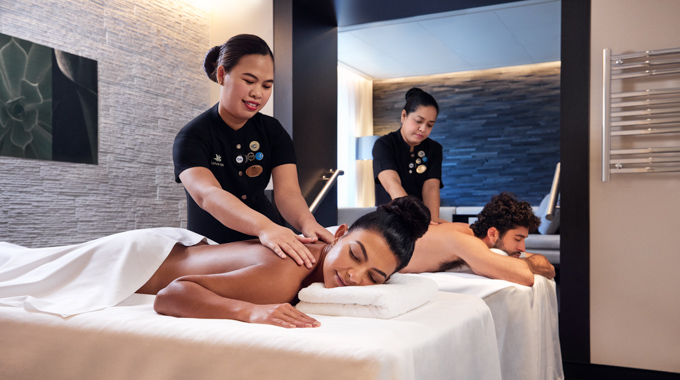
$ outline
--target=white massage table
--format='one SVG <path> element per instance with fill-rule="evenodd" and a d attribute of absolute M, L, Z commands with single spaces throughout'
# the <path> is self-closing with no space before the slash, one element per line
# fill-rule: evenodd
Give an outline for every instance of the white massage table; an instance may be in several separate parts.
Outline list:
<path fill-rule="evenodd" d="M 430 302 L 418 308 L 392 319 L 315 316 L 322 324 L 318 329 L 290 329 L 225 320 L 184 319 L 158 315 L 152 309 L 153 296 L 135 294 L 119 305 L 103 310 L 79 314 L 68 318 L 11 307 L 0 306 L 0 378 L 5 379 L 257 379 L 453 379 L 502 379 L 494 322 L 487 304 L 475 296 L 438 292 Z"/>
<path fill-rule="evenodd" d="M 440 291 L 451 292 L 476 296 L 484 300 L 490 308 L 495 325 L 503 380 L 559 380 L 564 379 L 558 329 L 558 311 L 555 282 L 539 275 L 535 275 L 534 285 L 529 287 L 501 280 L 496 280 L 468 273 L 441 272 L 420 274 L 436 281 Z"/>

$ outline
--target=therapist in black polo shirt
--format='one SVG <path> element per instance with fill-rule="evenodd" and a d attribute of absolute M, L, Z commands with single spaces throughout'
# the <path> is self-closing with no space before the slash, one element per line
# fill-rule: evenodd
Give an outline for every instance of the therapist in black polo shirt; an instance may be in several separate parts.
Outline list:
<path fill-rule="evenodd" d="M 406 103 L 401 113 L 401 128 L 382 137 L 375 142 L 373 149 L 373 168 L 374 172 L 376 205 L 384 204 L 393 199 L 407 195 L 413 195 L 421 199 L 431 212 L 431 223 L 441 223 L 446 221 L 439 218 L 440 196 L 440 189 L 444 186 L 441 179 L 442 155 L 442 146 L 428 137 L 435 123 L 439 109 L 436 100 L 428 93 L 418 88 L 411 88 L 406 94 Z"/>
<path fill-rule="evenodd" d="M 328 243 L 332 243 L 333 235 L 320 225 L 310 212 L 299 187 L 293 142 L 277 119 L 259 113 L 271 96 L 274 79 L 273 54 L 265 41 L 255 35 L 236 35 L 223 45 L 212 48 L 205 57 L 204 68 L 209 78 L 221 86 L 219 102 L 183 127 L 175 138 L 173 149 L 176 182 L 181 182 L 187 191 L 188 211 L 188 229 L 221 243 L 257 238 L 282 258 L 289 256 L 299 264 L 310 267 L 315 260 L 304 244 L 320 239 Z M 305 236 L 300 237 L 290 229 L 282 226 L 275 209 L 263 192 L 272 176 L 274 193 L 281 216 Z"/>

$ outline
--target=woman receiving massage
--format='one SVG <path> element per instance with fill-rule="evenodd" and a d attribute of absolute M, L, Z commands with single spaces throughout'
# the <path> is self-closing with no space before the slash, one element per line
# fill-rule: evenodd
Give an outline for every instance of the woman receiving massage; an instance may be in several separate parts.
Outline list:
<path fill-rule="evenodd" d="M 179 317 L 232 319 L 246 322 L 268 324 L 290 328 L 320 326 L 319 322 L 292 307 L 299 290 L 320 281 L 328 288 L 343 286 L 360 286 L 385 283 L 391 275 L 408 265 L 416 240 L 426 232 L 430 218 L 429 210 L 413 196 L 396 199 L 359 219 L 348 230 L 345 224 L 338 228 L 333 243 L 314 242 L 306 245 L 316 260 L 312 268 L 297 265 L 294 260 L 281 260 L 257 240 L 244 241 L 214 245 L 197 242 L 204 237 L 185 230 L 167 228 L 166 235 L 190 233 L 194 243 L 183 244 L 181 239 L 173 240 L 153 230 L 130 231 L 78 245 L 64 247 L 31 249 L 0 243 L 0 304 L 37 309 L 66 316 L 99 309 L 119 303 L 133 293 L 156 294 L 154 309 L 161 314 Z M 71 305 L 44 306 L 53 303 L 77 303 L 88 297 L 92 300 L 82 308 L 64 311 Z M 88 265 L 99 262 L 94 268 L 67 267 L 81 259 Z M 95 271 L 77 286 L 75 277 L 87 271 Z M 45 273 L 46 267 L 55 267 L 60 260 L 68 262 L 56 271 Z M 119 276 L 112 273 L 126 266 L 127 274 Z M 153 239 L 163 240 L 158 245 L 147 245 Z M 40 270 L 42 281 L 36 283 L 35 278 Z M 112 291 L 118 294 L 106 301 Z M 58 294 L 63 289 L 71 294 Z M 128 272 L 142 272 L 134 276 Z M 110 284 L 116 284 L 115 292 Z M 24 273 L 16 274 L 20 268 Z"/>

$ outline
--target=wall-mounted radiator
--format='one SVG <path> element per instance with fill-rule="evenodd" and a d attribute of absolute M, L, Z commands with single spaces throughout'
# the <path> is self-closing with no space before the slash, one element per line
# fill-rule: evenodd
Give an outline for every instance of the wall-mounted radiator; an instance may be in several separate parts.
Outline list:
<path fill-rule="evenodd" d="M 658 50 L 612 55 L 610 49 L 603 49 L 603 111 L 602 134 L 602 182 L 610 181 L 611 174 L 630 173 L 680 172 L 680 48 Z"/>

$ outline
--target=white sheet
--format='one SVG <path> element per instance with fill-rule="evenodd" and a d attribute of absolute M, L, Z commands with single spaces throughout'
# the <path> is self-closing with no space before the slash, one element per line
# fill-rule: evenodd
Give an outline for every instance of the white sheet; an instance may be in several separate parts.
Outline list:
<path fill-rule="evenodd" d="M 174 245 L 178 243 L 189 246 L 209 239 L 185 229 L 173 228 L 157 228 L 122 232 L 84 243 L 62 247 L 26 248 L 6 243 L 0 243 L 0 305 L 7 305 L 56 314 L 66 317 L 115 305 L 128 297 L 148 281 L 165 259 Z"/>
<path fill-rule="evenodd" d="M 440 291 L 452 292 L 477 296 L 483 299 L 489 305 L 494 321 L 503 376 L 503 380 L 539 380 L 564 379 L 558 329 L 558 313 L 555 282 L 535 274 L 534 286 L 530 287 L 516 284 L 502 280 L 496 280 L 472 274 L 447 272 L 438 273 L 424 273 L 420 275 L 434 280 L 438 283 Z"/>
<path fill-rule="evenodd" d="M 494 319 L 504 380 L 519 379 L 554 380 L 560 380 L 564 378 L 559 337 L 557 303 L 555 288 L 555 282 L 536 274 L 533 287 L 514 285 L 484 298 L 485 302 L 489 305 Z"/>
<path fill-rule="evenodd" d="M 321 327 L 312 329 L 287 329 L 266 325 L 249 324 L 230 320 L 208 320 L 176 318 L 158 315 L 152 309 L 153 296 L 134 295 L 121 305 L 64 319 L 56 316 L 12 307 L 0 307 L 0 378 L 23 379 L 47 378 L 52 379 L 96 378 L 101 380 L 130 378 L 139 379 L 325 379 L 501 379 L 494 326 L 489 309 L 483 301 L 473 296 L 438 292 L 432 301 L 415 310 L 389 320 L 347 317 L 314 316 L 321 322 Z"/>
<path fill-rule="evenodd" d="M 314 283 L 298 292 L 299 303 L 295 307 L 306 314 L 313 314 L 378 318 L 390 319 L 421 306 L 430 300 L 438 291 L 436 282 L 418 275 L 394 273 L 385 284 L 368 286 L 339 287 L 327 289 L 323 283 Z"/>

